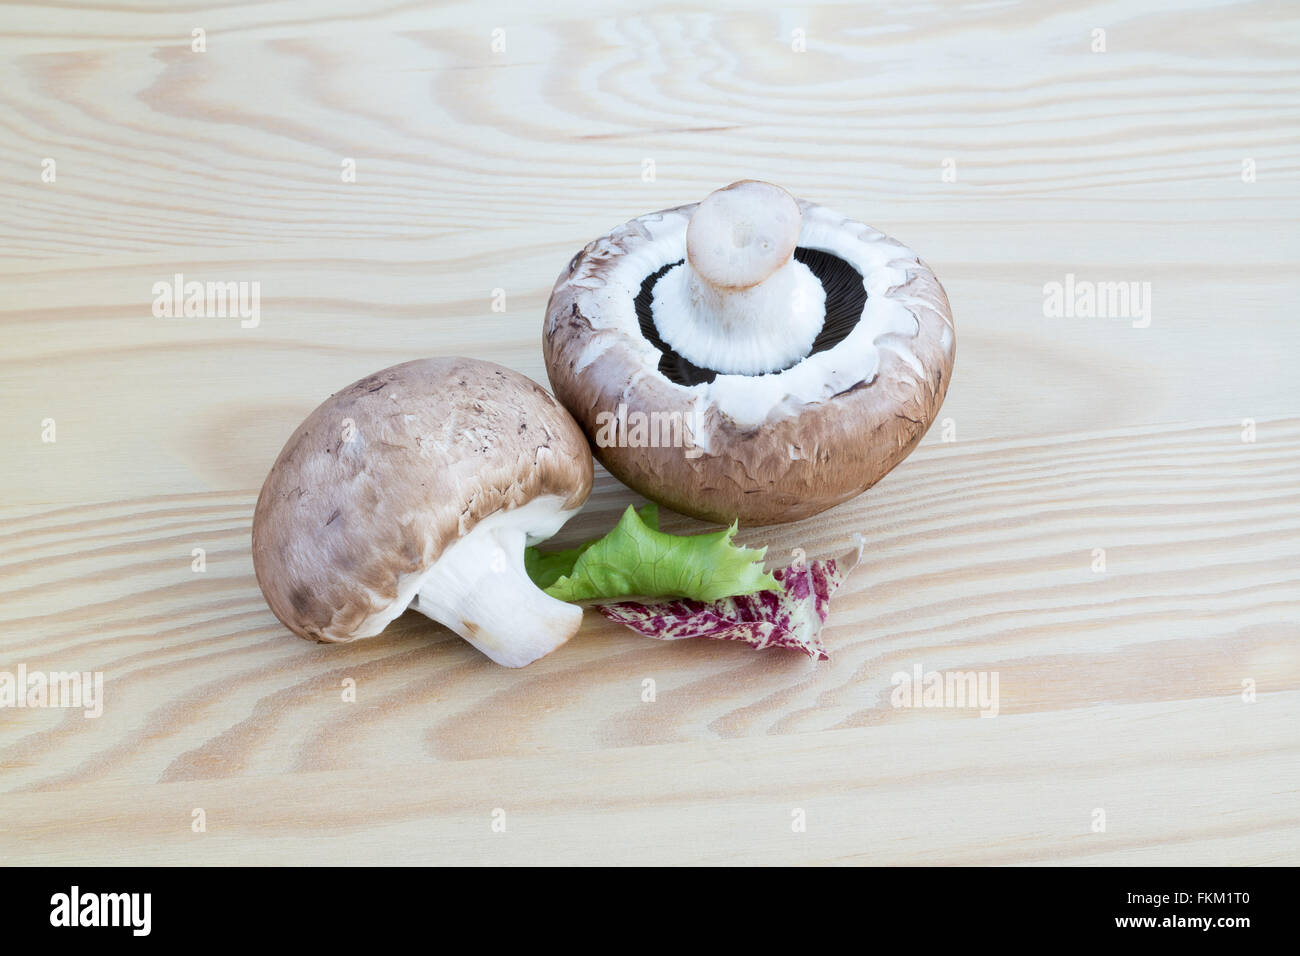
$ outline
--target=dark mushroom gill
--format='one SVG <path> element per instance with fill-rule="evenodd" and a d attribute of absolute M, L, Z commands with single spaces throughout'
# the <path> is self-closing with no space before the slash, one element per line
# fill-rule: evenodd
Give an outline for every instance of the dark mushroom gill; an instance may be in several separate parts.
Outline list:
<path fill-rule="evenodd" d="M 862 275 L 852 264 L 827 251 L 798 247 L 793 257 L 808 267 L 821 283 L 826 295 L 826 312 L 821 329 L 808 353 L 799 360 L 834 347 L 848 336 L 861 318 L 867 297 Z M 662 353 L 658 371 L 674 383 L 687 386 L 710 382 L 719 374 L 716 370 L 699 367 L 675 351 L 662 340 L 654 323 L 651 308 L 655 284 L 672 269 L 682 265 L 684 260 L 678 260 L 663 267 L 644 279 L 634 302 L 641 333 L 646 340 Z"/>

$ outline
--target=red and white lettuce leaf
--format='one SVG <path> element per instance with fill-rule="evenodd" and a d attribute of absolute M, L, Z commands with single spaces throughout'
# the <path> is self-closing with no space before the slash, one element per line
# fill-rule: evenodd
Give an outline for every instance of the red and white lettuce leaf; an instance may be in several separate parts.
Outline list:
<path fill-rule="evenodd" d="M 605 617 L 648 637 L 660 640 L 695 638 L 742 641 L 758 648 L 779 647 L 799 650 L 817 660 L 830 660 L 819 636 L 829 613 L 830 599 L 862 557 L 864 540 L 858 535 L 854 549 L 837 558 L 802 562 L 773 572 L 780 588 L 706 603 L 687 599 L 648 603 L 630 601 L 596 606 Z"/>

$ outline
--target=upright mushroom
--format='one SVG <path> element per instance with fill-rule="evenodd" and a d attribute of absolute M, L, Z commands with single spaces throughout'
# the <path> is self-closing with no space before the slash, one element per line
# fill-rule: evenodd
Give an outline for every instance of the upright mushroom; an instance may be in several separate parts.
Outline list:
<path fill-rule="evenodd" d="M 592 242 L 574 257 L 555 284 L 544 325 L 543 344 L 551 388 L 582 426 L 605 468 L 633 489 L 676 510 L 707 520 L 766 524 L 808 517 L 863 492 L 901 461 L 920 440 L 936 416 L 948 388 L 955 351 L 955 334 L 946 294 L 933 273 L 911 250 L 876 230 L 762 182 L 742 181 L 717 191 L 702 202 L 644 215 Z"/>
<path fill-rule="evenodd" d="M 574 421 L 543 388 L 518 373 L 489 362 L 460 358 L 411 361 L 370 375 L 329 398 L 307 417 L 286 443 L 260 491 L 253 523 L 253 558 L 257 579 L 272 610 L 296 634 L 319 641 L 340 642 L 376 635 L 409 606 L 452 629 L 494 661 L 513 668 L 527 664 L 565 643 L 581 625 L 582 608 L 545 595 L 524 571 L 524 547 L 550 537 L 581 507 L 590 492 L 594 470 L 586 441 Z"/>

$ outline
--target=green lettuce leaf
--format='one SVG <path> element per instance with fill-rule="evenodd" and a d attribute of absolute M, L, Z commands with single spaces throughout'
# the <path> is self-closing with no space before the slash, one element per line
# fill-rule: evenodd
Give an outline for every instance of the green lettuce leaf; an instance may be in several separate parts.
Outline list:
<path fill-rule="evenodd" d="M 577 548 L 544 553 L 530 547 L 525 553 L 525 569 L 535 583 L 553 597 L 572 602 L 633 596 L 646 597 L 678 597 L 707 602 L 779 588 L 777 580 L 761 568 L 766 548 L 753 549 L 732 544 L 738 525 L 715 533 L 685 536 L 659 532 L 657 506 L 648 503 L 639 512 L 630 505 L 611 533 Z"/>

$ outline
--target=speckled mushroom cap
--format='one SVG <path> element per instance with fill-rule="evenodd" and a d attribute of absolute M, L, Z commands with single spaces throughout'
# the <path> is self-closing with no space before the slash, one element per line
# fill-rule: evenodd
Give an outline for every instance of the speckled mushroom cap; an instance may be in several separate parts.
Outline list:
<path fill-rule="evenodd" d="M 758 375 L 717 373 L 696 367 L 663 341 L 649 305 L 662 278 L 686 264 L 688 226 L 698 203 L 646 214 L 589 243 L 559 275 L 549 302 L 542 338 L 552 390 L 583 427 L 599 459 L 612 474 L 640 493 L 678 511 L 709 521 L 767 524 L 806 518 L 860 494 L 898 464 L 918 443 L 935 418 L 948 388 L 955 352 L 955 334 L 947 296 L 933 272 L 908 248 L 875 229 L 800 199 L 802 218 L 795 258 L 808 265 L 826 289 L 825 324 L 808 353 L 788 367 Z M 598 440 L 601 420 L 620 412 L 626 410 L 692 422 L 690 449 Z"/>
<path fill-rule="evenodd" d="M 261 490 L 254 515 L 252 550 L 257 579 L 274 614 L 299 636 L 322 641 L 346 641 L 376 634 L 413 601 L 426 574 L 446 549 L 488 518 L 502 512 L 532 514 L 536 526 L 523 529 L 535 539 L 549 536 L 584 502 L 591 488 L 593 468 L 586 441 L 571 417 L 542 387 L 514 371 L 489 362 L 460 358 L 438 358 L 403 363 L 366 377 L 330 397 L 308 416 L 286 443 Z M 550 509 L 521 510 L 535 500 L 555 503 Z"/>

